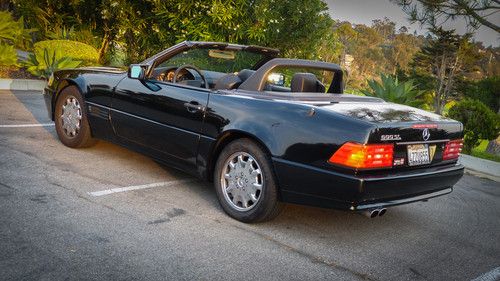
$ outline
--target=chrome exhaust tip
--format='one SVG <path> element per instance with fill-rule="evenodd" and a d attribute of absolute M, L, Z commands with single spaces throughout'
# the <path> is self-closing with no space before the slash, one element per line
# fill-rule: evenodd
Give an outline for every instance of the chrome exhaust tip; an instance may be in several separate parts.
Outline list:
<path fill-rule="evenodd" d="M 379 216 L 383 216 L 387 211 L 387 209 L 385 208 L 383 208 L 379 210 L 378 215 Z"/>
<path fill-rule="evenodd" d="M 370 210 L 364 211 L 362 213 L 363 215 L 369 218 L 374 218 L 378 216 L 379 214 L 379 210 L 377 209 L 372 209 L 374 210 Z"/>

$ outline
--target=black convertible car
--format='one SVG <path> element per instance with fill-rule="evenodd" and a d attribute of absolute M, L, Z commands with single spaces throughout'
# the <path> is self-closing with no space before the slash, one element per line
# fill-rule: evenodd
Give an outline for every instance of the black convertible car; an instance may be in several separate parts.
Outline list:
<path fill-rule="evenodd" d="M 130 66 L 128 72 L 112 68 L 85 68 L 57 71 L 50 78 L 44 94 L 49 116 L 55 121 L 57 133 L 62 143 L 75 148 L 91 146 L 98 137 L 143 153 L 159 161 L 213 182 L 222 208 L 232 217 L 243 222 L 256 222 L 270 219 L 278 214 L 284 202 L 363 212 L 372 217 L 385 214 L 386 207 L 424 200 L 451 192 L 453 185 L 463 176 L 463 167 L 457 161 L 462 144 L 463 126 L 459 122 L 415 108 L 386 102 L 378 98 L 343 94 L 343 72 L 338 65 L 323 62 L 277 58 L 278 50 L 263 47 L 207 42 L 184 42 L 167 49 L 139 64 Z"/>

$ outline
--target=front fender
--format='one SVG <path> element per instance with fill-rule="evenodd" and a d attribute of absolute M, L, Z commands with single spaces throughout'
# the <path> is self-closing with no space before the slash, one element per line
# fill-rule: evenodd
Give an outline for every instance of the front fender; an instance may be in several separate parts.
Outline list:
<path fill-rule="evenodd" d="M 73 85 L 77 87 L 84 97 L 88 89 L 87 84 L 85 80 L 80 76 L 74 74 L 70 72 L 59 71 L 59 72 L 54 73 L 54 81 L 51 85 L 47 85 L 47 89 L 45 92 L 51 93 L 50 100 L 50 116 L 53 121 L 54 119 L 54 111 L 56 102 L 59 95 L 64 88 L 68 86 Z M 47 98 L 47 104 L 49 101 Z"/>
<path fill-rule="evenodd" d="M 126 73 L 122 72 L 90 69 L 73 69 L 69 70 L 62 70 L 54 73 L 54 81 L 53 85 L 49 85 L 49 90 L 53 92 L 52 99 L 52 109 L 53 109 L 58 96 L 62 89 L 70 85 L 73 85 L 77 87 L 82 95 L 84 100 L 102 105 L 106 107 L 110 107 L 113 92 L 116 86 L 122 79 L 126 78 Z"/>

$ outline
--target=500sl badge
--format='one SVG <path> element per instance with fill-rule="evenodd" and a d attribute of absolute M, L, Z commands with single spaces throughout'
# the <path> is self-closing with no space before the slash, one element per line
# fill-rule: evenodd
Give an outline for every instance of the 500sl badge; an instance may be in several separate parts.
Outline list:
<path fill-rule="evenodd" d="M 381 141 L 396 140 L 401 140 L 401 138 L 399 134 L 395 134 L 393 135 L 381 135 Z"/>

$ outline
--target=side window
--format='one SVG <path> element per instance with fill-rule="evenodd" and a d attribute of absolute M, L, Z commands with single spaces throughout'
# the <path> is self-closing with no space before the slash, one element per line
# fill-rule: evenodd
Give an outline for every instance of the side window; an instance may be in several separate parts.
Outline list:
<path fill-rule="evenodd" d="M 292 92 L 303 92 L 326 93 L 332 82 L 335 74 L 331 71 L 308 68 L 278 67 L 270 72 L 267 76 L 265 91 Z"/>

